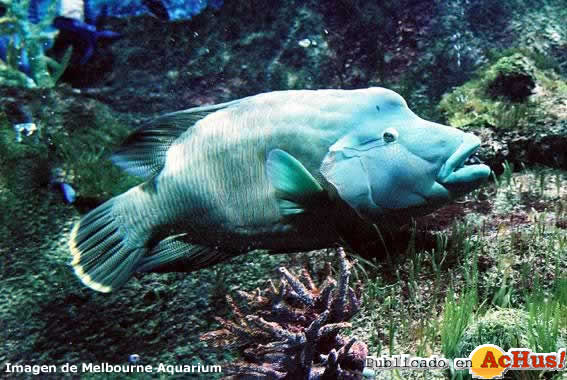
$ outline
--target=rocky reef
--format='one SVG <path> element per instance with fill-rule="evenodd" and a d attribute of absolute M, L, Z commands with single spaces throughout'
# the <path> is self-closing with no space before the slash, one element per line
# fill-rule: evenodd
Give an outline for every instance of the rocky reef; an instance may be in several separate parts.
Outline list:
<path fill-rule="evenodd" d="M 536 70 L 532 61 L 523 55 L 517 53 L 510 56 L 503 57 L 490 67 L 486 80 L 487 84 L 487 93 L 492 98 L 502 97 L 512 102 L 519 102 L 526 101 L 533 92 L 536 85 Z"/>
<path fill-rule="evenodd" d="M 355 338 L 348 338 L 340 334 L 343 329 L 351 327 L 349 320 L 360 310 L 360 286 L 355 290 L 349 286 L 352 264 L 347 260 L 343 248 L 337 248 L 337 256 L 340 266 L 339 278 L 336 280 L 330 276 L 330 263 L 326 264 L 324 280 L 320 286 L 316 286 L 311 274 L 304 268 L 299 275 L 293 275 L 284 266 L 278 269 L 281 276 L 279 284 L 270 283 L 267 291 L 251 293 L 239 290 L 238 295 L 246 302 L 246 309 L 240 308 L 231 296 L 226 297 L 232 311 L 233 321 L 219 317 L 215 318 L 223 328 L 203 335 L 201 339 L 219 348 L 237 348 L 242 354 L 242 361 L 228 364 L 225 368 L 227 379 L 235 379 L 257 377 L 271 379 L 361 379 L 368 350 L 365 344 Z"/>
<path fill-rule="evenodd" d="M 484 143 L 478 153 L 482 160 L 488 163 L 495 172 L 502 173 L 502 164 L 507 161 L 515 166 L 541 164 L 558 168 L 567 169 L 567 154 L 564 148 L 567 144 L 567 82 L 552 69 L 542 69 L 534 59 L 524 54 L 518 52 L 502 57 L 481 69 L 473 79 L 444 96 L 439 107 L 445 114 L 450 124 L 459 128 L 478 134 Z"/>

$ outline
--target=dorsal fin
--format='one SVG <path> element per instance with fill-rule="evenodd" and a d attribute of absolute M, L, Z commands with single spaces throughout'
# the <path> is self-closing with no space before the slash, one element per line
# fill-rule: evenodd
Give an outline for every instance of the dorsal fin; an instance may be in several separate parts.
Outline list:
<path fill-rule="evenodd" d="M 189 129 L 200 120 L 212 113 L 236 103 L 235 101 L 216 105 L 194 108 L 163 115 L 151 120 L 131 134 L 111 157 L 113 163 L 132 175 L 148 179 L 160 172 L 164 165 L 167 151 L 173 142 L 183 133 Z"/>

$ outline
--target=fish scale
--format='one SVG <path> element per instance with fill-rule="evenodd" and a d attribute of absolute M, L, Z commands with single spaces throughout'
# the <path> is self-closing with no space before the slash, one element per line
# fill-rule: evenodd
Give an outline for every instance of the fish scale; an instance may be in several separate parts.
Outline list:
<path fill-rule="evenodd" d="M 453 128 L 421 119 L 409 110 L 404 100 L 394 92 L 380 87 L 355 90 L 299 90 L 270 92 L 222 104 L 195 108 L 164 115 L 150 121 L 132 134 L 112 158 L 115 163 L 131 174 L 142 177 L 145 182 L 90 212 L 73 229 L 69 243 L 74 271 L 83 283 L 96 291 L 108 292 L 122 285 L 135 271 L 194 271 L 255 249 L 283 253 L 325 248 L 341 242 L 360 254 L 371 254 L 369 241 L 378 240 L 377 228 L 398 226 L 426 213 L 479 186 L 491 171 L 483 164 L 468 165 L 467 160 L 481 144 L 479 138 Z"/>

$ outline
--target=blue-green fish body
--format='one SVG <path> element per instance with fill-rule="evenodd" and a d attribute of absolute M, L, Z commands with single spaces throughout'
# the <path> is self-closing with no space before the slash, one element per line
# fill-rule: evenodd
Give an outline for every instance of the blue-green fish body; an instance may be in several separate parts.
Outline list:
<path fill-rule="evenodd" d="M 432 210 L 479 185 L 491 172 L 485 165 L 464 165 L 465 161 L 480 145 L 478 138 L 453 128 L 426 121 L 413 114 L 399 95 L 382 87 L 359 90 L 282 91 L 262 94 L 223 104 L 186 110 L 162 116 L 134 133 L 112 159 L 130 173 L 146 178 L 144 183 L 110 200 L 84 217 L 73 230 L 70 241 L 74 270 L 84 284 L 100 291 L 109 291 L 121 285 L 136 271 L 195 270 L 255 249 L 263 249 L 273 252 L 289 252 L 327 247 L 341 240 L 349 240 L 349 231 L 396 218 L 398 223 Z"/>

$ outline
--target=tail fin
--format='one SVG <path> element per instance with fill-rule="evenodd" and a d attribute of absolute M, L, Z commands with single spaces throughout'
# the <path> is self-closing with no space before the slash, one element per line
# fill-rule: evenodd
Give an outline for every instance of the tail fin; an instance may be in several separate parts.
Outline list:
<path fill-rule="evenodd" d="M 144 245 L 133 231 L 129 231 L 127 226 L 117 216 L 113 209 L 119 197 L 108 201 L 85 216 L 76 225 L 72 231 L 69 242 L 69 247 L 73 257 L 71 264 L 75 273 L 80 279 L 84 285 L 101 292 L 109 292 L 125 283 L 132 275 L 145 251 Z"/>

